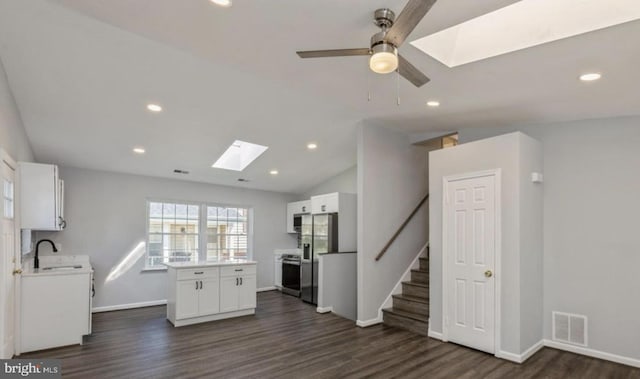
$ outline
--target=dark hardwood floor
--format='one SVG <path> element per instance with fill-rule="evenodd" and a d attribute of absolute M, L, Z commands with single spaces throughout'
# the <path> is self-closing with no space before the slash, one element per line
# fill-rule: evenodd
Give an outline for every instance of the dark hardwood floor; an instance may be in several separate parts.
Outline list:
<path fill-rule="evenodd" d="M 292 297 L 275 292 L 259 293 L 257 315 L 175 328 L 165 319 L 165 306 L 94 314 L 93 335 L 87 337 L 83 346 L 74 346 L 26 354 L 19 358 L 62 358 L 63 377 L 75 378 L 233 378 L 242 377 L 265 378 L 357 378 L 361 377 L 402 378 L 640 378 L 639 369 L 547 348 L 543 349 L 521 366 L 471 349 L 421 336 L 400 329 L 379 325 L 363 329 L 355 326 L 353 322 L 331 314 L 317 314 L 314 308 Z"/>

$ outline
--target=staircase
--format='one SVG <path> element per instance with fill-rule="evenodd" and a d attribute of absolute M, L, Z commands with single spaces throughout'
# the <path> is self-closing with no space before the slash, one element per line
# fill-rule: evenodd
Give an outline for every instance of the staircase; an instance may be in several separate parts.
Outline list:
<path fill-rule="evenodd" d="M 429 270 L 428 249 L 427 252 L 427 257 L 419 257 L 419 270 L 411 269 L 411 281 L 402 283 L 402 293 L 397 295 L 393 295 L 393 304 L 392 308 L 383 309 L 383 320 L 385 325 L 407 329 L 418 334 L 427 336 L 428 327 L 429 305 Z"/>

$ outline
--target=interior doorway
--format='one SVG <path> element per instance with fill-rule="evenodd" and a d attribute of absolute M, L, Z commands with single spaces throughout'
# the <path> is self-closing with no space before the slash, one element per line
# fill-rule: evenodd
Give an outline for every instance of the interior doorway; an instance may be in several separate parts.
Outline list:
<path fill-rule="evenodd" d="M 16 288 L 14 275 L 15 265 L 20 260 L 17 252 L 16 209 L 15 162 L 4 150 L 0 149 L 0 156 L 1 160 L 0 175 L 2 198 L 0 205 L 0 319 L 0 359 L 11 359 L 15 351 L 15 308 Z"/>

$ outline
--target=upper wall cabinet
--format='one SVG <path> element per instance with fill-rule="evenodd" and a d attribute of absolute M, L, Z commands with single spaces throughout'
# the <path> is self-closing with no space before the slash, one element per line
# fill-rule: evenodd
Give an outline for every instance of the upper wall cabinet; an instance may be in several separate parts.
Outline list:
<path fill-rule="evenodd" d="M 294 220 L 296 215 L 309 214 L 311 213 L 311 200 L 306 200 L 304 201 L 293 202 L 287 204 L 287 221 L 286 223 L 287 233 L 296 233 Z"/>
<path fill-rule="evenodd" d="M 64 182 L 58 178 L 58 167 L 54 165 L 20 162 L 18 166 L 18 174 L 20 190 L 20 197 L 21 217 L 20 224 L 22 229 L 28 229 L 42 231 L 58 231 L 66 228 L 66 222 L 64 219 Z"/>
<path fill-rule="evenodd" d="M 340 196 L 346 194 L 334 193 L 329 194 L 321 195 L 311 197 L 311 202 L 312 214 L 338 213 L 339 213 L 340 203 Z"/>

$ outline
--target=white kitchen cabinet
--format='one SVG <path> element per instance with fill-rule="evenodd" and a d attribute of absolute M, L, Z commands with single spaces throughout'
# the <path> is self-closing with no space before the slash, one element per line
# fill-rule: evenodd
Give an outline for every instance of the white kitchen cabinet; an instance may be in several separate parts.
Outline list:
<path fill-rule="evenodd" d="M 229 266 L 221 268 L 221 312 L 227 312 L 245 309 L 256 308 L 256 266 Z"/>
<path fill-rule="evenodd" d="M 180 326 L 251 314 L 255 313 L 256 301 L 256 265 L 254 261 L 242 264 L 214 263 L 195 264 L 191 263 L 167 263 L 168 271 L 167 319 L 176 326 Z"/>
<path fill-rule="evenodd" d="M 334 193 L 329 194 L 321 195 L 311 197 L 311 202 L 312 214 L 338 213 L 339 213 L 340 199 L 341 195 L 345 195 L 347 194 Z"/>
<path fill-rule="evenodd" d="M 304 201 L 293 202 L 287 204 L 287 214 L 286 227 L 287 233 L 296 233 L 294 225 L 294 219 L 296 215 L 309 214 L 311 213 L 311 203 L 309 199 Z"/>
<path fill-rule="evenodd" d="M 54 165 L 20 162 L 18 166 L 18 175 L 21 203 L 21 229 L 27 229 L 41 231 L 58 231 L 66 228 L 66 222 L 64 218 L 64 182 L 59 179 L 58 171 L 58 167 Z"/>

